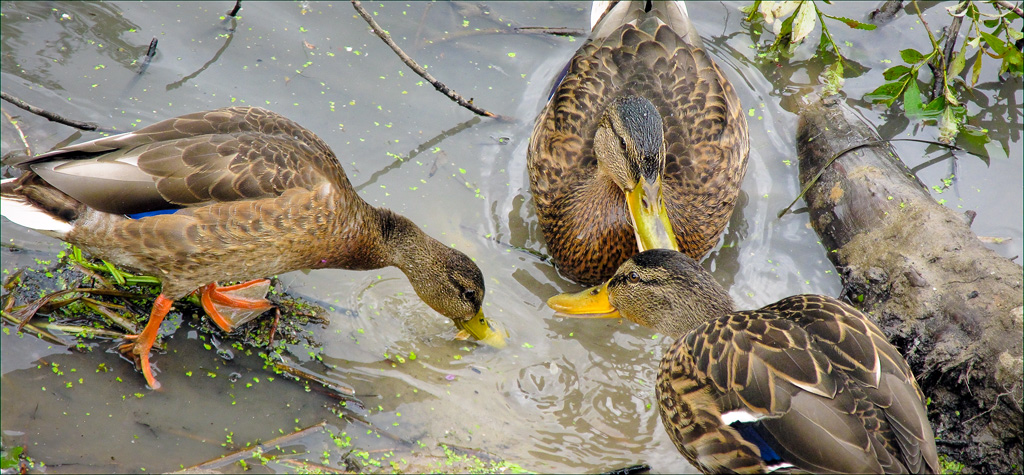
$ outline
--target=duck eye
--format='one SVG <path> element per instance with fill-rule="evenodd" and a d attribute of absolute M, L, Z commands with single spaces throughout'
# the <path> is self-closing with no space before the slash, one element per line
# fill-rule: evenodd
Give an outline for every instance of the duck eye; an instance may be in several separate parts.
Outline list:
<path fill-rule="evenodd" d="M 464 291 L 462 295 L 464 299 L 470 301 L 474 301 L 475 299 L 476 291 L 471 289 L 469 289 Z"/>
<path fill-rule="evenodd" d="M 627 275 L 627 280 L 631 283 L 635 283 L 639 282 L 640 278 L 639 274 L 637 272 L 633 271 Z"/>
<path fill-rule="evenodd" d="M 626 151 L 627 147 L 627 143 L 624 137 L 620 136 L 619 135 L 620 145 L 623 151 Z"/>

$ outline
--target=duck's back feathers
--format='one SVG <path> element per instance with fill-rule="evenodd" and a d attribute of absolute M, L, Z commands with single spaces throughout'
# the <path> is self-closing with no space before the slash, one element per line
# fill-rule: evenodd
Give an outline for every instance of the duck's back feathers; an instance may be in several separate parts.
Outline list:
<path fill-rule="evenodd" d="M 200 206 L 212 203 L 276 197 L 292 188 L 311 190 L 327 182 L 343 190 L 350 187 L 342 169 L 327 145 L 315 135 L 287 118 L 260 108 L 229 108 L 172 118 L 130 133 L 94 140 L 30 158 L 18 165 L 30 169 L 56 188 L 91 208 L 108 213 L 131 214 L 157 210 Z"/>
<path fill-rule="evenodd" d="M 789 297 L 756 311 L 737 312 L 705 323 L 675 343 L 663 358 L 657 391 L 663 420 L 674 442 L 693 464 L 708 472 L 784 469 L 824 473 L 935 472 L 939 470 L 933 436 L 922 403 L 922 395 L 908 366 L 866 315 L 832 298 L 812 295 Z"/>
<path fill-rule="evenodd" d="M 319 137 L 289 119 L 264 109 L 237 107 L 191 114 L 166 120 L 130 133 L 85 142 L 24 160 L 18 166 L 29 170 L 13 182 L 4 182 L 4 214 L 13 220 L 75 244 L 118 265 L 162 278 L 164 295 L 173 301 L 200 286 L 219 280 L 245 280 L 303 268 L 341 267 L 354 269 L 377 268 L 388 265 L 381 233 L 381 212 L 357 197 L 332 151 Z"/>

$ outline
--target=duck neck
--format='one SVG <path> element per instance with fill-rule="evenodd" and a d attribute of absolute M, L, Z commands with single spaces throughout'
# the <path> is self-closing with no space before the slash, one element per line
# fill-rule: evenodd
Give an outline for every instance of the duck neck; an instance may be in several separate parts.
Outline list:
<path fill-rule="evenodd" d="M 734 312 L 734 301 L 725 289 L 716 283 L 708 283 L 708 285 L 695 285 L 688 283 L 687 292 L 691 293 L 685 299 L 676 301 L 682 303 L 682 308 L 675 308 L 670 311 L 682 317 L 680 318 L 663 320 L 656 330 L 674 338 L 682 337 L 703 323 L 714 320 Z M 711 278 L 710 274 L 706 277 Z"/>
<path fill-rule="evenodd" d="M 427 235 L 415 224 L 410 220 L 387 209 L 380 208 L 380 224 L 382 257 L 385 266 L 394 266 L 410 277 L 416 274 L 410 271 L 415 268 L 422 268 L 431 258 L 430 247 L 441 245 L 437 241 Z"/>

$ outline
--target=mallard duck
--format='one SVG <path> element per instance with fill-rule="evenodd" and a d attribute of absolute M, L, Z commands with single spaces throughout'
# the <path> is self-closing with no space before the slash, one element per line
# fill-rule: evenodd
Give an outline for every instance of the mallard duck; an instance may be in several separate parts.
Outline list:
<path fill-rule="evenodd" d="M 218 305 L 243 309 L 267 309 L 271 304 L 261 295 L 253 299 L 251 287 L 264 283 L 263 277 L 299 269 L 335 268 L 364 270 L 395 266 L 406 274 L 418 296 L 432 308 L 453 321 L 463 337 L 471 335 L 495 347 L 503 345 L 503 335 L 493 330 L 483 314 L 484 282 L 480 269 L 464 254 L 429 237 L 410 220 L 386 209 L 373 207 L 357 196 L 332 150 L 318 136 L 285 117 L 261 108 L 234 107 L 171 118 L 136 131 L 65 147 L 16 164 L 27 171 L 18 178 L 2 182 L 2 215 L 14 222 L 68 242 L 110 262 L 160 278 L 162 286 L 145 329 L 120 348 L 136 360 L 151 387 L 158 388 L 148 357 L 161 322 L 175 301 L 198 289 L 206 314 L 225 332 L 233 331 L 233 323 L 218 310 Z M 217 281 L 250 281 L 229 287 L 218 287 Z"/>
<path fill-rule="evenodd" d="M 608 282 L 576 294 L 562 294 L 548 301 L 558 312 L 596 317 L 622 317 L 678 339 L 668 348 L 661 361 L 656 390 L 662 422 L 679 451 L 696 467 L 705 473 L 791 471 L 818 473 L 939 473 L 936 448 L 922 393 L 907 363 L 865 314 L 837 299 L 818 295 L 791 296 L 757 310 L 734 311 L 731 297 L 698 262 L 679 252 L 659 249 L 639 253 L 623 264 Z"/>
<path fill-rule="evenodd" d="M 749 141 L 746 120 L 732 85 L 707 54 L 681 2 L 613 2 L 604 10 L 596 1 L 594 15 L 599 17 L 587 42 L 575 54 L 536 123 L 528 149 L 527 163 L 538 217 L 549 252 L 563 276 L 590 285 L 609 278 L 621 263 L 641 249 L 664 248 L 679 250 L 699 260 L 716 244 L 732 213 L 746 169 Z"/>

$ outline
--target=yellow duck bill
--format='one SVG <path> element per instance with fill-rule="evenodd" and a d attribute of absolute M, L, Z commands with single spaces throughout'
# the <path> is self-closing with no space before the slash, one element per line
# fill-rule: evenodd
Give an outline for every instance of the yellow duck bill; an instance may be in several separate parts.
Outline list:
<path fill-rule="evenodd" d="M 489 346 L 497 348 L 504 348 L 506 345 L 505 337 L 500 330 L 496 330 L 489 320 L 487 320 L 481 309 L 474 317 L 467 321 L 463 322 L 454 322 L 459 331 L 456 336 L 457 339 L 466 339 L 471 337 Z"/>
<path fill-rule="evenodd" d="M 576 318 L 620 318 L 619 311 L 610 304 L 607 288 L 607 282 L 575 293 L 564 293 L 552 297 L 547 301 L 547 305 L 557 312 L 557 316 Z"/>
<path fill-rule="evenodd" d="M 638 247 L 640 252 L 658 248 L 679 250 L 678 242 L 661 196 L 661 177 L 659 176 L 652 184 L 643 177 L 634 189 L 626 194 L 627 204 L 637 240 Z"/>

